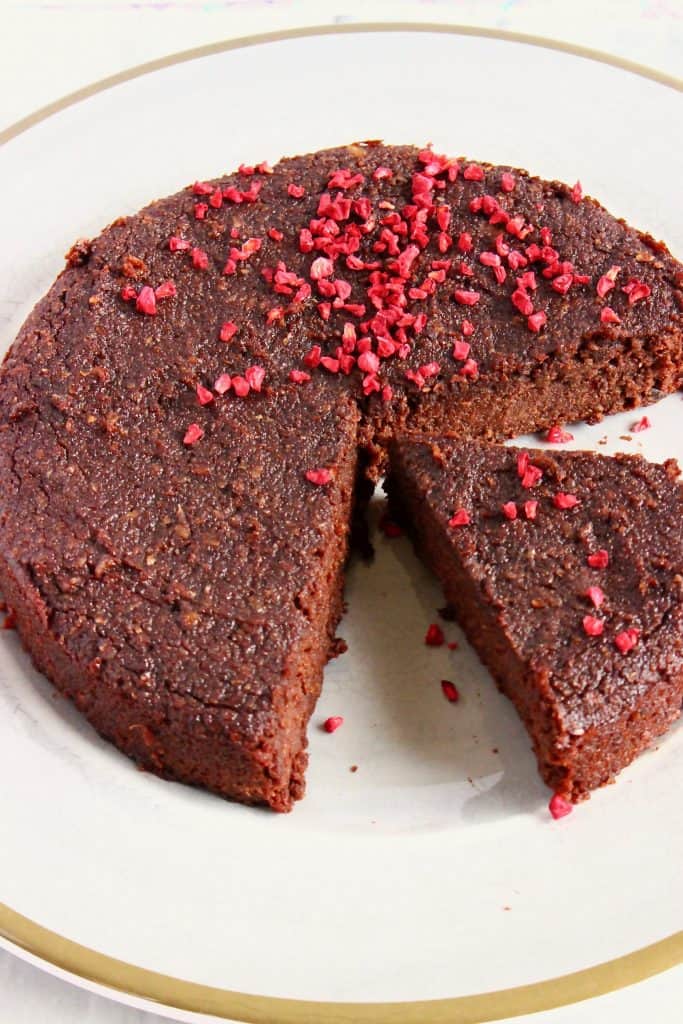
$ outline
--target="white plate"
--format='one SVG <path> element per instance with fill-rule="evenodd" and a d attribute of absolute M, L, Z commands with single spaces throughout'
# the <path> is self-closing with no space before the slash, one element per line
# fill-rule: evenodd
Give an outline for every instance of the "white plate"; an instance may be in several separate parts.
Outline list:
<path fill-rule="evenodd" d="M 375 565 L 353 564 L 348 581 L 349 613 L 341 627 L 351 650 L 327 670 L 324 693 L 312 723 L 307 797 L 288 817 L 246 808 L 144 774 L 97 736 L 30 666 L 13 633 L 0 642 L 0 901 L 0 930 L 6 939 L 82 976 L 175 1006 L 252 1020 L 489 1020 L 606 990 L 664 968 L 679 959 L 682 890 L 680 792 L 683 785 L 683 729 L 678 728 L 569 818 L 553 823 L 523 728 L 454 626 L 446 630 L 462 647 L 453 654 L 423 646 L 424 632 L 442 601 L 438 590 L 404 541 L 378 539 Z M 524 166 L 542 175 L 573 181 L 683 256 L 683 225 L 677 191 L 683 172 L 679 140 L 680 96 L 668 87 L 592 60 L 508 41 L 438 32 L 356 32 L 288 39 L 221 52 L 136 78 L 56 114 L 11 141 L 0 153 L 6 196 L 0 264 L 2 339 L 7 346 L 34 302 L 50 285 L 71 242 L 155 197 L 245 163 L 365 138 L 433 143 L 440 150 Z M 649 410 L 653 430 L 622 440 L 635 415 L 616 416 L 596 427 L 577 427 L 575 447 L 641 451 L 652 459 L 683 455 L 680 394 Z M 441 678 L 455 679 L 464 694 L 460 705 L 447 705 L 438 687 Z M 302 1007 L 301 1000 L 406 1004 L 389 1007 Z M 318 727 L 327 715 L 340 713 L 346 725 L 330 737 Z M 87 948 L 59 941 L 31 921 Z M 448 1000 L 421 1007 L 407 1005 L 415 1000 Z M 586 968 L 588 974 L 543 984 Z M 530 985 L 513 996 L 500 990 Z M 295 1001 L 270 1005 L 268 996 Z"/>

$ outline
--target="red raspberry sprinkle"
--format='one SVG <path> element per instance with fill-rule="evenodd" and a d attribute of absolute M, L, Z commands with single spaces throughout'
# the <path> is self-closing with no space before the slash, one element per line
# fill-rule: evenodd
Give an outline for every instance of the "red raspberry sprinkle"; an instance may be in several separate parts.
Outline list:
<path fill-rule="evenodd" d="M 122 287 L 120 291 L 120 297 L 125 301 L 130 301 L 137 298 L 137 293 L 135 288 L 132 285 L 128 284 Z"/>
<path fill-rule="evenodd" d="M 334 265 L 331 259 L 324 257 L 318 257 L 312 262 L 309 275 L 312 280 L 319 281 L 330 276 L 334 271 Z"/>
<path fill-rule="evenodd" d="M 637 645 L 640 636 L 640 632 L 637 628 L 631 627 L 616 635 L 614 641 L 618 649 L 622 653 L 627 653 Z"/>
<path fill-rule="evenodd" d="M 651 288 L 646 284 L 632 277 L 626 285 L 622 287 L 621 291 L 628 295 L 628 303 L 631 305 L 650 296 L 651 294 Z"/>
<path fill-rule="evenodd" d="M 325 721 L 323 725 L 324 730 L 328 733 L 334 733 L 344 722 L 343 716 L 330 716 Z"/>
<path fill-rule="evenodd" d="M 521 486 L 526 489 L 530 489 L 538 484 L 542 478 L 543 472 L 540 468 L 530 463 L 521 478 Z"/>
<path fill-rule="evenodd" d="M 622 323 L 621 319 L 611 307 L 606 306 L 601 309 L 600 318 L 601 323 L 608 324 L 615 324 L 617 325 Z"/>
<path fill-rule="evenodd" d="M 232 378 L 232 387 L 235 393 L 239 397 L 245 397 L 249 394 L 250 386 L 245 377 L 237 375 Z"/>
<path fill-rule="evenodd" d="M 377 181 L 389 179 L 393 177 L 393 171 L 388 167 L 379 165 L 374 171 L 372 175 L 373 179 Z"/>
<path fill-rule="evenodd" d="M 478 375 L 478 362 L 471 358 L 468 358 L 458 372 L 461 377 L 473 378 Z"/>
<path fill-rule="evenodd" d="M 574 282 L 574 275 L 570 273 L 566 274 L 563 274 L 556 277 L 552 280 L 551 285 L 552 289 L 563 295 L 567 294 Z"/>
<path fill-rule="evenodd" d="M 196 386 L 196 392 L 198 400 L 201 405 L 206 405 L 213 401 L 214 397 L 213 393 L 199 383 Z"/>
<path fill-rule="evenodd" d="M 508 501 L 502 505 L 502 511 L 505 517 L 509 520 L 514 520 L 517 518 L 518 512 L 516 504 L 512 501 Z"/>
<path fill-rule="evenodd" d="M 206 182 L 201 182 L 197 181 L 192 185 L 192 190 L 193 194 L 198 195 L 210 195 L 213 191 L 213 186 Z"/>
<path fill-rule="evenodd" d="M 393 397 L 393 388 L 389 385 L 384 385 L 381 392 L 382 401 L 386 402 L 390 402 Z"/>
<path fill-rule="evenodd" d="M 454 293 L 454 297 L 458 303 L 469 306 L 473 306 L 477 304 L 480 298 L 480 293 L 475 291 L 456 289 Z"/>
<path fill-rule="evenodd" d="M 615 286 L 616 278 L 621 270 L 620 266 L 613 265 L 606 273 L 599 278 L 596 288 L 597 297 L 604 298 Z"/>
<path fill-rule="evenodd" d="M 305 228 L 301 228 L 299 235 L 299 252 L 306 253 L 313 251 L 315 245 L 311 231 Z"/>
<path fill-rule="evenodd" d="M 441 680 L 441 688 L 444 695 L 449 702 L 454 703 L 458 702 L 460 695 L 458 689 L 451 681 L 445 680 Z"/>
<path fill-rule="evenodd" d="M 136 299 L 136 309 L 140 312 L 147 315 L 155 315 L 157 311 L 156 304 L 156 298 L 153 288 L 144 285 Z"/>
<path fill-rule="evenodd" d="M 238 327 L 233 321 L 227 321 L 222 324 L 219 337 L 222 342 L 229 342 L 238 331 Z"/>
<path fill-rule="evenodd" d="M 524 503 L 524 508 L 525 516 L 528 520 L 532 520 L 536 519 L 537 511 L 539 502 L 535 500 L 529 500 Z"/>
<path fill-rule="evenodd" d="M 303 361 L 306 366 L 313 369 L 319 365 L 321 358 L 322 350 L 319 345 L 314 345 L 303 358 Z"/>
<path fill-rule="evenodd" d="M 191 446 L 198 442 L 204 435 L 203 429 L 197 423 L 191 423 L 187 429 L 183 441 L 185 445 Z"/>
<path fill-rule="evenodd" d="M 501 177 L 501 190 L 508 193 L 512 192 L 514 190 L 516 182 L 515 176 L 509 172 L 504 172 Z"/>
<path fill-rule="evenodd" d="M 281 241 L 284 237 L 283 232 L 278 229 L 272 227 L 267 230 L 268 236 L 273 240 L 277 242 Z"/>
<path fill-rule="evenodd" d="M 466 166 L 463 170 L 463 177 L 465 180 L 476 181 L 484 181 L 484 172 L 480 165 L 473 163 Z"/>
<path fill-rule="evenodd" d="M 311 375 L 302 370 L 292 369 L 289 374 L 289 380 L 295 383 L 299 384 L 308 383 L 311 379 Z"/>
<path fill-rule="evenodd" d="M 155 288 L 155 296 L 157 300 L 161 300 L 176 296 L 177 292 L 175 284 L 172 280 L 167 280 Z"/>
<path fill-rule="evenodd" d="M 447 643 L 447 648 L 452 651 L 459 649 L 459 645 L 456 641 L 452 641 Z"/>
<path fill-rule="evenodd" d="M 171 252 L 184 251 L 190 249 L 191 245 L 189 241 L 177 236 L 171 236 L 169 240 L 169 248 Z"/>
<path fill-rule="evenodd" d="M 230 375 L 226 373 L 224 373 L 217 378 L 214 384 L 214 389 L 220 396 L 229 391 L 232 385 L 232 381 Z"/>
<path fill-rule="evenodd" d="M 553 425 L 548 431 L 545 439 L 547 443 L 560 444 L 574 440 L 574 436 L 570 433 L 566 431 L 559 425 Z"/>
<path fill-rule="evenodd" d="M 545 311 L 539 311 L 527 317 L 527 325 L 530 330 L 535 333 L 538 333 L 547 322 L 547 317 Z"/>
<path fill-rule="evenodd" d="M 646 415 L 630 427 L 631 431 L 636 433 L 641 432 L 648 429 L 652 427 L 652 423 Z"/>
<path fill-rule="evenodd" d="M 437 647 L 443 645 L 445 641 L 445 637 L 442 628 L 436 623 L 429 624 L 424 641 L 425 645 Z"/>
<path fill-rule="evenodd" d="M 439 375 L 440 371 L 440 364 L 436 362 L 430 362 L 419 367 L 419 372 L 423 378 L 428 379 Z M 359 364 L 360 366 L 360 359 Z"/>
<path fill-rule="evenodd" d="M 570 192 L 570 197 L 572 201 L 577 204 L 582 200 L 583 194 L 581 182 L 577 180 Z"/>
<path fill-rule="evenodd" d="M 448 525 L 452 528 L 468 525 L 470 522 L 470 518 L 469 513 L 463 508 L 457 510 L 449 520 Z"/>
<path fill-rule="evenodd" d="M 245 370 L 245 378 L 250 388 L 256 392 L 260 392 L 262 387 L 263 381 L 265 377 L 265 369 L 257 364 Z"/>
<path fill-rule="evenodd" d="M 527 261 L 525 256 L 521 256 L 523 255 L 515 249 L 512 249 L 508 255 L 508 265 L 511 270 L 519 270 L 521 267 L 526 266 Z"/>
<path fill-rule="evenodd" d="M 269 325 L 277 321 L 284 319 L 285 311 L 282 306 L 274 306 L 266 313 L 266 323 Z"/>
<path fill-rule="evenodd" d="M 604 621 L 595 617 L 587 614 L 582 620 L 583 628 L 586 634 L 590 636 L 599 636 L 603 633 L 604 627 Z"/>
<path fill-rule="evenodd" d="M 331 373 L 338 373 L 340 366 L 339 360 L 331 357 L 326 356 L 322 356 L 320 360 L 320 364 L 327 370 Z"/>
<path fill-rule="evenodd" d="M 287 192 L 289 196 L 298 199 L 303 197 L 305 193 L 305 188 L 294 183 L 289 183 L 287 187 Z"/>
<path fill-rule="evenodd" d="M 362 184 L 365 180 L 363 175 L 360 173 L 353 174 L 349 169 L 343 168 L 330 173 L 328 181 L 328 188 L 333 188 L 348 189 L 357 184 Z"/>
<path fill-rule="evenodd" d="M 604 603 L 605 597 L 604 593 L 600 587 L 596 586 L 591 586 L 586 590 L 586 595 L 596 608 L 599 608 Z"/>
<path fill-rule="evenodd" d="M 471 347 L 469 343 L 461 339 L 457 339 L 454 343 L 453 352 L 453 358 L 459 360 L 466 360 L 469 354 Z"/>
<path fill-rule="evenodd" d="M 471 251 L 473 247 L 473 243 L 471 234 L 467 232 L 462 232 L 459 236 L 457 246 L 458 250 L 463 253 Z"/>
<path fill-rule="evenodd" d="M 537 286 L 536 276 L 534 271 L 525 271 L 517 280 L 518 287 L 523 290 L 527 289 L 536 290 Z"/>
<path fill-rule="evenodd" d="M 580 499 L 575 495 L 563 492 L 557 492 L 553 497 L 553 503 L 558 509 L 567 510 L 575 507 L 580 503 Z"/>
<path fill-rule="evenodd" d="M 587 563 L 590 567 L 598 569 L 603 569 L 607 567 L 609 563 L 609 552 L 605 549 L 599 549 L 599 550 L 587 556 Z"/>
<path fill-rule="evenodd" d="M 379 370 L 380 362 L 379 357 L 374 353 L 370 351 L 365 351 L 358 357 L 358 368 L 365 373 L 375 374 Z"/>
<path fill-rule="evenodd" d="M 511 302 L 520 313 L 524 316 L 530 317 L 533 313 L 533 304 L 526 290 L 522 288 L 519 288 L 511 293 Z"/>
<path fill-rule="evenodd" d="M 463 319 L 461 325 L 461 329 L 464 336 L 468 337 L 473 335 L 475 330 L 474 324 L 468 319 Z"/>
<path fill-rule="evenodd" d="M 558 794 L 554 794 L 550 800 L 548 805 L 550 813 L 555 821 L 566 816 L 571 813 L 573 809 L 573 805 L 561 796 Z"/>
<path fill-rule="evenodd" d="M 223 202 L 223 197 L 221 187 L 217 187 L 212 193 L 209 199 L 209 205 L 213 208 L 217 209 L 221 207 Z"/>
<path fill-rule="evenodd" d="M 194 208 L 194 215 L 195 219 L 200 220 L 205 219 L 208 212 L 209 206 L 205 203 L 197 203 Z"/>
<path fill-rule="evenodd" d="M 208 268 L 209 259 L 208 258 L 208 254 L 200 248 L 194 247 L 191 251 L 191 255 L 193 266 L 197 269 L 204 270 Z"/>
<path fill-rule="evenodd" d="M 305 476 L 308 481 L 317 486 L 324 486 L 330 483 L 332 479 L 332 474 L 330 470 L 326 468 L 319 468 L 305 471 Z"/>
<path fill-rule="evenodd" d="M 403 535 L 403 529 L 396 523 L 384 515 L 379 522 L 379 527 L 387 538 L 394 539 Z"/>

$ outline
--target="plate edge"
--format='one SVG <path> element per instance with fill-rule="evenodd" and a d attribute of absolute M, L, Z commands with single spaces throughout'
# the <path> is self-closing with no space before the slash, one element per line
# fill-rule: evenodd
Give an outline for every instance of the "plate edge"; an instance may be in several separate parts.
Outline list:
<path fill-rule="evenodd" d="M 616 56 L 603 51 L 542 36 L 502 29 L 439 22 L 397 21 L 393 22 L 366 22 L 304 26 L 228 38 L 171 54 L 128 68 L 82 87 L 42 107 L 11 124 L 0 133 L 0 147 L 51 116 L 85 99 L 123 83 L 164 68 L 215 54 L 277 41 L 322 35 L 382 32 L 400 32 L 439 33 L 499 40 L 549 49 L 605 64 L 650 80 L 683 93 L 683 79 L 632 60 Z"/>
<path fill-rule="evenodd" d="M 121 961 L 77 943 L 47 929 L 0 902 L 0 935 L 5 941 L 68 974 L 114 992 L 131 995 L 169 1008 L 257 1024 L 309 1024 L 313 1020 L 334 1024 L 477 1024 L 542 1011 L 596 997 L 638 982 L 683 963 L 683 931 L 615 959 L 562 976 L 514 988 L 446 999 L 396 1003 L 350 1003 L 306 1001 L 241 993 L 178 979 Z M 594 49 L 545 37 L 499 29 L 435 22 L 366 22 L 305 26 L 230 38 L 177 52 L 128 68 L 71 92 L 16 121 L 0 133 L 0 147 L 62 110 L 111 88 L 170 66 L 213 55 L 271 42 L 325 35 L 395 32 L 439 33 L 492 39 L 549 49 L 612 66 L 683 93 L 683 80 L 651 67 Z"/>

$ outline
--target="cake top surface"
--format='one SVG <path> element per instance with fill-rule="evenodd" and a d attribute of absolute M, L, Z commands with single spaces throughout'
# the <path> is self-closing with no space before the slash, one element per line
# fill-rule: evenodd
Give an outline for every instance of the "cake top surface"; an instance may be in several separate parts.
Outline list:
<path fill-rule="evenodd" d="M 418 400 L 420 392 L 476 387 L 477 379 L 531 372 L 556 353 L 563 361 L 594 350 L 665 339 L 683 323 L 683 270 L 663 245 L 620 222 L 577 188 L 533 178 L 523 171 L 448 157 L 411 147 L 357 144 L 241 170 L 208 183 L 201 182 L 113 224 L 92 242 L 77 243 L 68 255 L 68 266 L 43 307 L 41 365 L 23 401 L 35 401 L 44 383 L 75 411 L 96 396 L 114 414 L 145 390 L 169 402 L 198 381 L 210 388 L 222 374 L 243 376 L 254 365 L 264 370 L 266 386 L 277 385 L 293 373 L 332 378 L 380 408 Z M 99 376 L 82 377 L 68 372 L 70 360 L 88 364 Z M 24 349 L 9 358 L 31 362 Z"/>
<path fill-rule="evenodd" d="M 488 445 L 446 438 L 401 439 L 394 444 L 392 459 L 429 508 L 484 602 L 493 608 L 515 656 L 547 681 L 567 730 L 579 735 L 591 724 L 616 717 L 631 705 L 634 691 L 644 692 L 659 679 L 680 671 L 683 660 L 683 494 L 675 462 L 654 465 L 637 456 L 608 457 L 584 452 L 559 452 Z"/>

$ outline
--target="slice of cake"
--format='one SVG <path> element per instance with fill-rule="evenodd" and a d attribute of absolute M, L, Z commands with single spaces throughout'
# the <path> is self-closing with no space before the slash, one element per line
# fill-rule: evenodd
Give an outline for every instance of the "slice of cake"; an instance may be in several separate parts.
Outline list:
<path fill-rule="evenodd" d="M 0 586 L 36 664 L 73 701 L 99 732 L 145 768 L 159 775 L 202 786 L 228 797 L 285 811 L 303 794 L 307 724 L 319 693 L 325 661 L 339 649 L 333 634 L 342 610 L 342 587 L 357 456 L 357 409 L 348 399 L 314 387 L 285 389 L 276 397 L 256 393 L 246 402 L 200 404 L 211 393 L 199 386 L 171 405 L 132 405 L 117 421 L 83 436 L 74 431 L 65 447 L 47 418 L 36 420 L 5 476 L 6 500 L 34 510 L 30 517 L 1 516 L 6 556 L 1 564 Z"/>
<path fill-rule="evenodd" d="M 585 452 L 554 453 L 440 438 L 415 437 L 396 440 L 390 450 L 391 471 L 386 485 L 393 511 L 408 525 L 420 554 L 442 582 L 444 591 L 469 639 L 505 694 L 512 699 L 530 734 L 542 777 L 558 796 L 575 802 L 612 778 L 680 715 L 683 696 L 683 494 L 675 461 L 654 465 L 637 456 L 607 457 Z"/>

